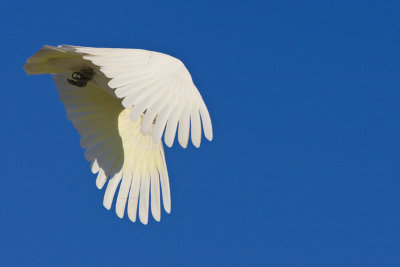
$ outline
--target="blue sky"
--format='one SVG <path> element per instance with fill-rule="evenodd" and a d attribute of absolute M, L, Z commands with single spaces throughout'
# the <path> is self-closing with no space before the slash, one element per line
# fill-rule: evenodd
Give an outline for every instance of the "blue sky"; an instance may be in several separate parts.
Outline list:
<path fill-rule="evenodd" d="M 148 1 L 87 1 L 8 1 L 3 3 L 0 13 L 2 62 L 1 67 L 2 101 L 2 184 L 0 188 L 1 211 L 0 230 L 0 261 L 2 266 L 121 266 L 154 266 L 160 264 L 170 266 L 400 266 L 400 197 L 399 164 L 400 34 L 400 1 Z M 114 209 L 106 211 L 102 205 L 104 190 L 99 192 L 79 144 L 79 136 L 66 116 L 50 76 L 27 76 L 22 69 L 25 60 L 45 44 L 69 44 L 85 46 L 139 48 L 168 53 L 181 59 L 189 69 L 210 111 L 214 129 L 214 142 L 203 141 L 200 149 L 174 147 L 166 150 L 172 192 L 172 214 L 163 212 L 160 224 L 151 219 L 147 226 L 116 217 Z"/>

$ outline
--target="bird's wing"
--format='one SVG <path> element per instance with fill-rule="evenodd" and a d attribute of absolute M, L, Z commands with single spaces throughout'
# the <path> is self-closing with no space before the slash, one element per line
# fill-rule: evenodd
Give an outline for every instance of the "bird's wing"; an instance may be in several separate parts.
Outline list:
<path fill-rule="evenodd" d="M 160 183 L 162 191 L 164 208 L 169 214 L 171 207 L 169 183 L 166 164 L 162 144 L 155 144 L 150 135 L 144 136 L 140 131 L 141 118 L 135 121 L 128 119 L 132 108 L 125 109 L 121 104 L 120 100 L 98 87 L 95 81 L 91 81 L 84 88 L 71 85 L 67 81 L 71 74 L 70 72 L 54 74 L 53 79 L 56 84 L 60 99 L 64 104 L 67 115 L 81 136 L 81 146 L 86 149 L 85 154 L 86 159 L 91 163 L 92 172 L 97 174 L 96 186 L 101 189 L 110 177 L 105 194 L 103 203 L 106 208 L 110 210 L 117 187 L 120 184 L 116 205 L 116 212 L 119 217 L 123 217 L 126 205 L 128 216 L 132 221 L 136 221 L 136 214 L 139 205 L 139 218 L 142 223 L 148 224 L 149 195 L 151 195 L 151 211 L 155 220 L 160 221 Z"/>
<path fill-rule="evenodd" d="M 109 79 L 108 87 L 114 90 L 116 96 L 123 99 L 122 103 L 125 108 L 133 108 L 129 116 L 135 122 L 141 115 L 145 114 L 141 123 L 141 132 L 145 135 L 152 133 L 153 141 L 159 144 L 164 132 L 164 141 L 167 146 L 172 146 L 177 130 L 179 144 L 185 148 L 188 142 L 189 134 L 191 127 L 191 140 L 196 147 L 200 147 L 202 127 L 203 126 L 205 136 L 208 140 L 212 140 L 213 134 L 211 121 L 208 110 L 187 69 L 181 61 L 166 54 L 138 49 L 120 49 L 61 46 L 60 49 L 68 49 L 82 55 L 83 59 L 87 60 L 99 68 L 102 73 Z"/>

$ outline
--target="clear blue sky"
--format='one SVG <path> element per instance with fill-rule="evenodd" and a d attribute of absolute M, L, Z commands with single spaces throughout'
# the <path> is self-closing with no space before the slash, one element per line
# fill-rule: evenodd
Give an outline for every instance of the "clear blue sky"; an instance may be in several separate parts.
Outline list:
<path fill-rule="evenodd" d="M 1 209 L 0 232 L 0 266 L 154 266 L 159 264 L 176 266 L 400 266 L 400 167 L 400 107 L 400 1 L 392 1 L 164 1 L 14 1 L 3 1 L 0 13 L 1 49 L 2 179 L 0 190 Z M 175 147 L 166 150 L 172 192 L 172 214 L 163 212 L 160 224 L 151 219 L 147 226 L 116 217 L 114 209 L 106 211 L 102 205 L 104 190 L 99 192 L 79 144 L 79 136 L 66 116 L 50 76 L 26 76 L 22 68 L 25 60 L 45 44 L 69 44 L 86 46 L 140 48 L 167 53 L 182 59 L 190 71 L 209 108 L 214 128 L 214 142 L 203 141 L 200 149 Z"/>

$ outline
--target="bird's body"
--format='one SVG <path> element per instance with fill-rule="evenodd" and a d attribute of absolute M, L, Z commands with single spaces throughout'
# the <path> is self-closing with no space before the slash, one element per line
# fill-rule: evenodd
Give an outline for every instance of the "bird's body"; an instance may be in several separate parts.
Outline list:
<path fill-rule="evenodd" d="M 137 49 L 94 48 L 71 46 L 45 46 L 28 60 L 24 67 L 28 74 L 53 74 L 53 79 L 56 84 L 60 99 L 64 104 L 67 115 L 81 136 L 81 146 L 86 149 L 85 158 L 90 162 L 93 173 L 97 173 L 96 185 L 100 190 L 109 178 L 103 204 L 110 210 L 117 187 L 120 184 L 116 205 L 116 214 L 122 219 L 126 208 L 128 217 L 135 222 L 138 209 L 141 223 L 147 224 L 149 206 L 151 202 L 151 211 L 155 220 L 159 221 L 161 216 L 160 191 L 161 187 L 164 208 L 169 214 L 171 207 L 169 180 L 161 138 L 164 132 L 164 141 L 168 146 L 172 146 L 176 131 L 178 134 L 178 140 L 182 147 L 186 147 L 189 137 L 189 128 L 191 128 L 191 140 L 196 147 L 200 146 L 202 122 L 206 138 L 212 141 L 212 127 L 208 111 L 185 66 L 178 59 L 161 53 Z"/>

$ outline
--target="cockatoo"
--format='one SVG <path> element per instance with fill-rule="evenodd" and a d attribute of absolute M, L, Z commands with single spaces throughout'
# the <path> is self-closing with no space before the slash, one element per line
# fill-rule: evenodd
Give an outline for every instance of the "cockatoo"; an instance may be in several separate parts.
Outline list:
<path fill-rule="evenodd" d="M 213 137 L 212 125 L 208 110 L 188 71 L 182 62 L 176 58 L 162 53 L 139 49 L 98 48 L 64 45 L 55 47 L 46 45 L 28 59 L 24 67 L 28 74 L 52 74 L 67 116 L 81 136 L 80 143 L 85 150 L 85 157 L 91 164 L 92 173 L 97 174 L 96 185 L 100 189 L 108 182 L 104 197 L 103 204 L 106 209 L 110 209 L 118 186 L 120 184 L 116 205 L 116 215 L 122 219 L 126 208 L 129 219 L 135 223 L 138 211 L 140 222 L 147 225 L 150 202 L 152 217 L 159 222 L 161 217 L 160 190 L 161 186 L 163 206 L 166 212 L 170 214 L 171 204 L 169 180 L 163 147 L 161 139 L 164 133 L 164 143 L 171 148 L 178 131 L 178 140 L 183 149 L 187 147 L 190 132 L 193 145 L 199 148 L 203 128 L 205 137 L 211 141 Z"/>

